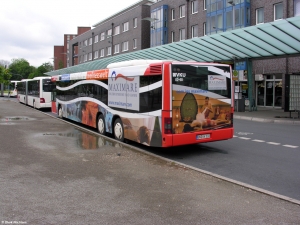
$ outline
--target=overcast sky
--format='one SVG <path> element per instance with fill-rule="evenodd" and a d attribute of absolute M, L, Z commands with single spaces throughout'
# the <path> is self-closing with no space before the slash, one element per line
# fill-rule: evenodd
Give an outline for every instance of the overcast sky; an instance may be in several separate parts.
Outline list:
<path fill-rule="evenodd" d="M 77 34 L 77 26 L 91 26 L 100 21 L 139 1 L 140 0 L 83 0 L 79 1 L 75 0 L 0 0 L 0 60 L 5 60 L 9 62 L 13 59 L 22 58 L 26 59 L 31 65 L 37 67 L 46 62 L 53 62 L 52 58 L 54 53 L 54 45 L 63 45 L 64 34 Z"/>

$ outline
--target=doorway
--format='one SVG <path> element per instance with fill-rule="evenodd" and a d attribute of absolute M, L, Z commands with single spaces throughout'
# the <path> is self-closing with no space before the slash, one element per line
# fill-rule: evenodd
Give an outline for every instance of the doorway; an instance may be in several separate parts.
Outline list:
<path fill-rule="evenodd" d="M 278 74 L 276 75 L 264 75 L 264 79 L 265 80 L 256 82 L 256 101 L 258 106 L 275 107 L 282 107 L 282 74 Z"/>

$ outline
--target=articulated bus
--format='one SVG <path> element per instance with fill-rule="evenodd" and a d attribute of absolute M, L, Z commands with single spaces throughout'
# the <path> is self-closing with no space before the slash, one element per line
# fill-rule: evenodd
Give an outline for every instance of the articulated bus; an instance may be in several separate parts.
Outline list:
<path fill-rule="evenodd" d="M 19 102 L 33 107 L 38 109 L 47 108 L 51 108 L 51 93 L 53 88 L 53 84 L 51 81 L 51 77 L 36 77 L 32 79 L 23 79 L 19 82 L 17 86 L 18 92 L 18 98 Z"/>
<path fill-rule="evenodd" d="M 17 97 L 17 83 L 20 81 L 10 81 L 10 84 L 8 85 L 4 85 L 4 89 L 3 96 L 6 97 Z"/>
<path fill-rule="evenodd" d="M 56 88 L 54 92 L 55 99 L 52 111 L 57 112 L 59 117 L 69 119 L 98 129 L 100 134 L 111 133 L 118 141 L 131 140 L 148 146 L 167 147 L 224 140 L 232 138 L 234 133 L 233 122 L 233 106 L 234 102 L 233 95 L 232 71 L 229 65 L 214 63 L 180 62 L 164 60 L 132 60 L 124 62 L 109 64 L 106 69 L 59 75 L 52 77 L 52 81 L 56 83 Z"/>

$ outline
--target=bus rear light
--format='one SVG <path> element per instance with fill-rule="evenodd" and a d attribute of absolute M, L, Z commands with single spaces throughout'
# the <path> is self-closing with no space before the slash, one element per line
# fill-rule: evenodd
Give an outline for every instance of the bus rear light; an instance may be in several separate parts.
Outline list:
<path fill-rule="evenodd" d="M 45 99 L 44 98 L 40 98 L 40 103 L 45 103 Z"/>
<path fill-rule="evenodd" d="M 165 118 L 164 123 L 164 133 L 167 134 L 172 134 L 172 118 Z"/>

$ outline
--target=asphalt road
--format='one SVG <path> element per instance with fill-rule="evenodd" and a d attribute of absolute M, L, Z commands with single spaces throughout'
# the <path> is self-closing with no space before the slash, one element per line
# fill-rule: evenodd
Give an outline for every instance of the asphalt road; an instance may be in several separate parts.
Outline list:
<path fill-rule="evenodd" d="M 146 148 L 150 151 L 161 156 L 204 170 L 232 179 L 292 198 L 300 200 L 300 137 L 299 139 L 300 127 L 297 125 L 289 124 L 285 125 L 270 123 L 262 123 L 244 120 L 239 120 L 235 119 L 235 137 L 230 140 L 218 142 L 165 149 L 160 149 Z"/>
<path fill-rule="evenodd" d="M 41 112 L 17 103 L 0 100 L 0 219 L 3 224 L 131 224 L 271 224 L 300 224 L 300 210 L 299 205 L 248 189 L 202 173 L 177 164 L 171 161 L 161 159 L 128 146 L 75 127 L 63 121 L 52 118 Z"/>

